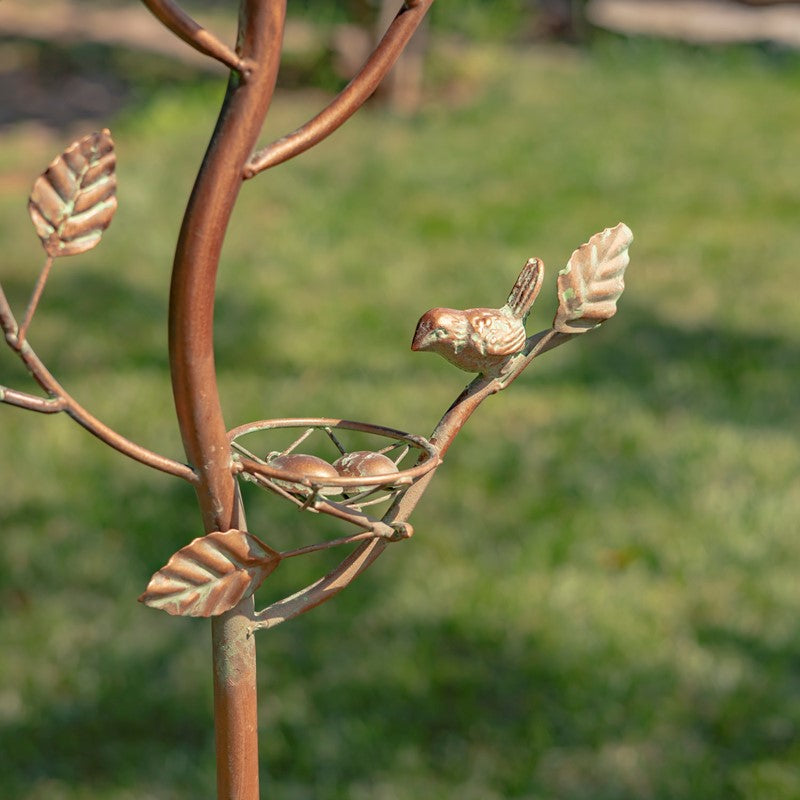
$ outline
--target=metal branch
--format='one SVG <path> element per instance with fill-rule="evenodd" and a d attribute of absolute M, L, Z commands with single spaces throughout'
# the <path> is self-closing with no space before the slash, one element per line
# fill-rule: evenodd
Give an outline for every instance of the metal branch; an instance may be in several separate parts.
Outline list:
<path fill-rule="evenodd" d="M 46 414 L 58 413 L 64 410 L 65 406 L 63 401 L 59 398 L 42 398 L 2 386 L 0 386 L 0 402 L 33 411 Z"/>
<path fill-rule="evenodd" d="M 403 5 L 376 48 L 360 70 L 347 86 L 325 109 L 304 125 L 288 135 L 271 143 L 254 154 L 245 166 L 244 177 L 248 179 L 267 169 L 284 162 L 306 151 L 330 135 L 349 119 L 369 98 L 395 63 L 424 17 L 434 0 L 407 0 Z"/>
<path fill-rule="evenodd" d="M 280 552 L 280 556 L 282 560 L 328 549 L 343 545 L 356 543 L 373 538 L 377 535 L 372 531 L 365 531 L 360 533 L 316 544 L 309 545 L 292 550 Z"/>
<path fill-rule="evenodd" d="M 16 338 L 19 330 L 17 322 L 1 285 L 0 286 L 0 326 L 5 334 L 6 338 L 12 337 Z"/>
<path fill-rule="evenodd" d="M 522 352 L 512 358 L 501 376 L 477 376 L 460 394 L 445 413 L 431 435 L 430 440 L 443 457 L 464 425 L 485 399 L 509 386 L 535 358 L 572 338 L 572 335 L 561 334 L 551 328 L 529 337 Z M 405 521 L 409 518 L 425 491 L 434 473 L 428 473 L 418 481 L 401 497 L 396 501 L 383 518 L 385 522 Z"/>
<path fill-rule="evenodd" d="M 18 339 L 20 343 L 24 342 L 26 334 L 32 320 L 51 270 L 54 260 L 53 256 L 48 256 L 35 286 L 23 319 L 18 331 Z"/>
<path fill-rule="evenodd" d="M 112 448 L 136 461 L 148 466 L 183 479 L 196 485 L 198 479 L 196 473 L 189 465 L 181 463 L 136 444 L 107 426 L 80 405 L 72 398 L 64 393 L 63 399 L 65 403 L 64 411 L 76 422 L 90 433 Z"/>
<path fill-rule="evenodd" d="M 320 498 L 314 502 L 314 508 L 319 511 L 341 519 L 352 524 L 370 531 L 375 535 L 387 538 L 392 538 L 394 534 L 393 530 L 383 522 L 373 518 L 359 510 L 355 510 L 327 498 Z"/>
<path fill-rule="evenodd" d="M 480 375 L 473 380 L 456 399 L 437 425 L 431 437 L 431 441 L 443 456 L 469 418 L 485 399 L 509 386 L 537 356 L 567 341 L 572 336 L 549 329 L 528 337 L 524 350 L 511 358 L 499 375 L 493 376 Z"/>
<path fill-rule="evenodd" d="M 196 50 L 217 60 L 231 69 L 244 72 L 246 67 L 245 63 L 237 54 L 210 32 L 200 25 L 172 0 L 142 0 L 142 2 L 161 23 Z"/>
<path fill-rule="evenodd" d="M 251 631 L 270 629 L 281 623 L 307 612 L 337 595 L 341 590 L 345 588 L 377 559 L 390 542 L 385 538 L 374 538 L 359 547 L 336 568 L 318 581 L 295 594 L 273 604 L 252 617 Z"/>
<path fill-rule="evenodd" d="M 4 292 L 0 285 L 0 326 L 3 330 L 7 344 L 17 355 L 39 385 L 50 395 L 49 399 L 41 398 L 16 390 L 0 387 L 0 402 L 41 413 L 53 413 L 64 412 L 90 433 L 119 452 L 143 464 L 191 482 L 196 482 L 196 475 L 190 467 L 149 450 L 129 440 L 107 426 L 80 405 L 59 383 L 36 354 L 27 341 L 22 340 L 21 331 L 11 310 Z"/>

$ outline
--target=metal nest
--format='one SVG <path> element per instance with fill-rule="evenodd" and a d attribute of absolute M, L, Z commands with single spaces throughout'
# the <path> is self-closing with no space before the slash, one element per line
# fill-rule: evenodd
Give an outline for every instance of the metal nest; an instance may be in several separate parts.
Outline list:
<path fill-rule="evenodd" d="M 423 437 L 378 425 L 333 418 L 289 418 L 250 422 L 228 432 L 235 466 L 241 477 L 291 501 L 301 509 L 315 510 L 342 516 L 337 510 L 359 512 L 366 507 L 397 500 L 418 480 L 436 468 L 441 462 L 437 448 Z M 277 436 L 261 436 L 257 441 L 254 434 L 271 433 L 284 429 L 302 431 L 287 444 L 276 450 Z M 349 447 L 342 443 L 354 438 L 359 440 L 359 447 Z M 365 438 L 373 445 L 373 436 L 378 438 L 377 446 L 362 448 Z M 322 455 L 308 453 L 309 445 Z M 246 437 L 252 437 L 245 446 L 241 440 Z"/>

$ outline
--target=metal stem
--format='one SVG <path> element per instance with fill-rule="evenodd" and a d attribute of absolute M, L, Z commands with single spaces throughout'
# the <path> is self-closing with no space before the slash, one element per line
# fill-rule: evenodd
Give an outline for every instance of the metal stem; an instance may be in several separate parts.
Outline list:
<path fill-rule="evenodd" d="M 33 378 L 51 397 L 46 399 L 4 387 L 0 388 L 0 402 L 43 413 L 65 412 L 76 422 L 97 438 L 121 453 L 141 463 L 192 482 L 197 479 L 191 468 L 136 444 L 107 426 L 79 404 L 59 383 L 36 354 L 29 343 L 20 339 L 18 326 L 1 285 L 0 287 L 0 325 L 5 335 L 6 343 L 18 356 Z"/>
<path fill-rule="evenodd" d="M 41 297 L 43 290 L 49 276 L 54 260 L 53 256 L 48 256 L 35 286 L 23 320 L 19 327 L 17 336 L 19 346 L 25 341 L 26 334 Z"/>
<path fill-rule="evenodd" d="M 298 129 L 256 152 L 245 167 L 245 176 L 248 180 L 263 171 L 282 163 L 310 149 L 343 125 L 369 98 L 398 59 L 413 34 L 424 18 L 434 0 L 415 0 L 404 3 L 378 45 L 354 78 L 326 108 Z"/>
<path fill-rule="evenodd" d="M 249 65 L 243 73 L 233 72 L 215 130 L 189 201 L 177 245 L 171 285 L 169 335 L 171 372 L 176 411 L 187 457 L 199 476 L 197 494 L 206 532 L 243 526 L 242 508 L 231 469 L 231 455 L 218 393 L 213 347 L 213 319 L 216 276 L 225 232 L 241 186 L 244 166 L 255 144 L 272 97 L 278 69 L 287 0 L 241 0 L 237 56 Z M 254 604 L 250 597 L 226 614 L 212 620 L 218 800 L 259 800 L 255 643 L 249 632 Z"/>
<path fill-rule="evenodd" d="M 211 33 L 200 25 L 172 0 L 142 0 L 143 4 L 170 30 L 198 51 L 215 59 L 232 69 L 239 69 L 243 66 L 238 56 Z"/>

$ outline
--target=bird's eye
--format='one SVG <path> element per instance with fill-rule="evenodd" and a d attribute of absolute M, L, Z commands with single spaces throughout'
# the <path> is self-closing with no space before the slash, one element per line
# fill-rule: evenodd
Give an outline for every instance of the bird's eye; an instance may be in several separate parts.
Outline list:
<path fill-rule="evenodd" d="M 444 338 L 446 336 L 446 332 L 445 329 L 441 328 L 437 328 L 434 332 L 435 337 L 438 339 Z"/>

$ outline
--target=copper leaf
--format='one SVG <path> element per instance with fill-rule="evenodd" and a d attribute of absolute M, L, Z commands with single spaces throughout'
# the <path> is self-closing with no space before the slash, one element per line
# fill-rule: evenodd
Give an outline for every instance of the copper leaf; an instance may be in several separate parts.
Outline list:
<path fill-rule="evenodd" d="M 34 184 L 28 206 L 33 223 L 47 253 L 52 257 L 72 255 L 84 252 L 95 246 L 110 223 L 117 207 L 114 146 L 109 130 L 105 130 L 87 136 L 72 144 L 54 160 Z"/>
<path fill-rule="evenodd" d="M 206 617 L 222 614 L 235 606 L 243 599 L 254 592 L 263 581 L 280 563 L 280 555 L 249 533 L 235 529 L 224 532 L 214 532 L 196 539 L 173 555 L 165 566 L 153 575 L 145 591 L 139 598 L 140 602 L 174 615 Z"/>
<path fill-rule="evenodd" d="M 585 332 L 616 314 L 616 304 L 624 289 L 624 272 L 629 262 L 628 249 L 633 239 L 632 231 L 621 222 L 616 227 L 607 229 L 591 237 L 589 241 L 574 251 L 565 268 L 559 273 L 557 281 L 559 304 L 553 327 L 556 331 L 573 334 Z"/>

